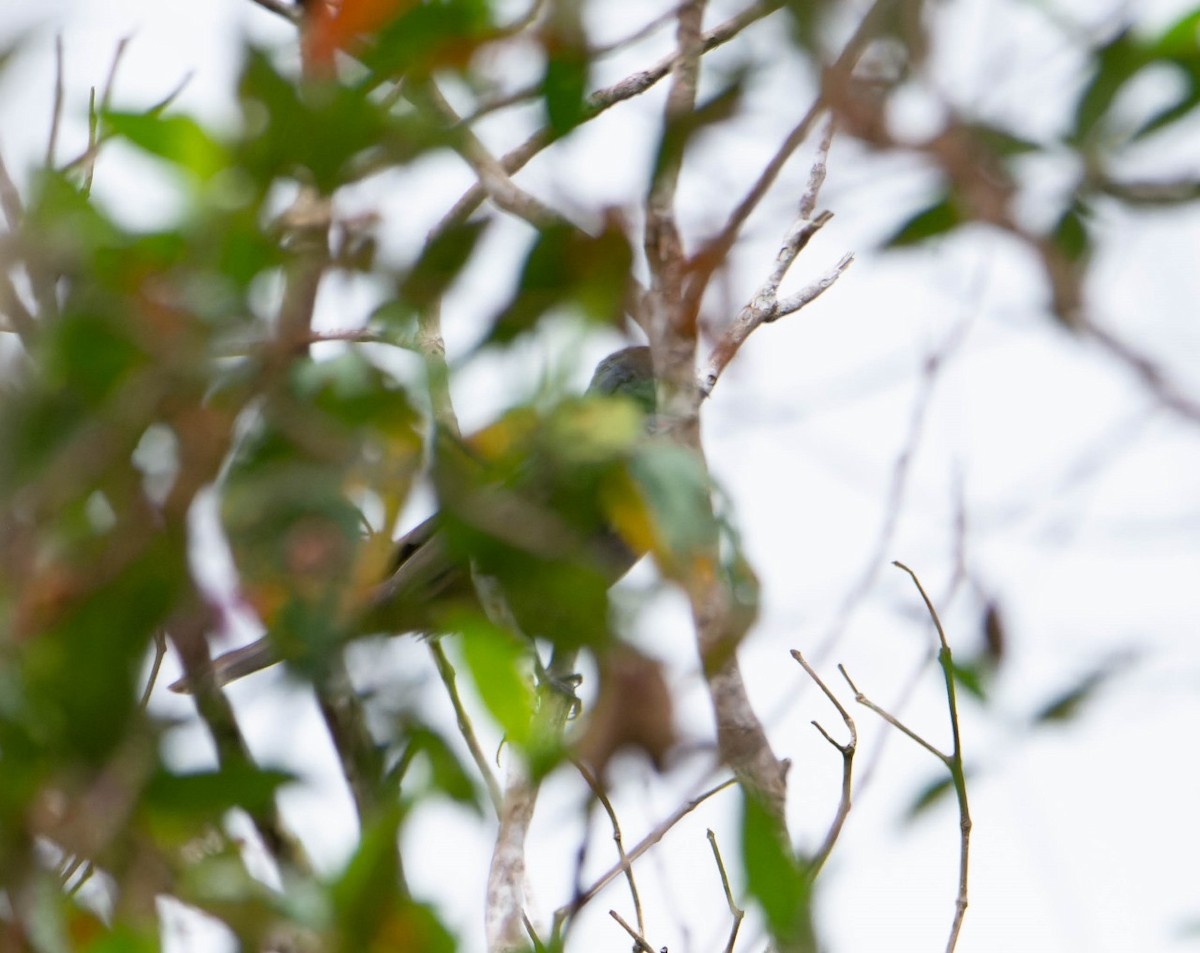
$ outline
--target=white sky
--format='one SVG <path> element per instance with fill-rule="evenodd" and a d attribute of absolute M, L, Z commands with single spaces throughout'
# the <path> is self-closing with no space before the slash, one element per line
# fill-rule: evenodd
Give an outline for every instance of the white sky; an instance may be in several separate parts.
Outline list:
<path fill-rule="evenodd" d="M 793 646 L 813 654 L 835 633 L 833 646 L 813 659 L 849 706 L 833 666 L 843 661 L 862 689 L 941 745 L 948 737 L 938 674 L 928 663 L 914 692 L 907 689 L 933 638 L 908 578 L 885 564 L 897 557 L 915 568 L 938 603 L 955 649 L 968 656 L 979 646 L 980 603 L 967 588 L 943 603 L 955 563 L 958 486 L 965 509 L 967 565 L 1005 613 L 1011 645 L 990 709 L 964 703 L 964 743 L 974 770 L 971 904 L 959 950 L 1175 953 L 1195 946 L 1182 927 L 1200 920 L 1200 776 L 1194 740 L 1200 714 L 1200 430 L 1159 406 L 1125 369 L 1050 324 L 1043 290 L 1024 252 L 987 234 L 886 258 L 869 251 L 920 199 L 930 179 L 910 161 L 881 159 L 836 141 L 821 201 L 837 215 L 797 264 L 791 283 L 798 288 L 850 250 L 860 257 L 838 285 L 809 310 L 758 332 L 722 381 L 706 412 L 709 458 L 731 498 L 766 597 L 762 621 L 744 650 L 744 667 L 779 754 L 792 758 L 792 828 L 808 847 L 817 844 L 836 805 L 840 758 L 807 724 L 814 717 L 840 738 L 841 722 L 786 654 Z M 291 32 L 246 0 L 188 3 L 50 1 L 0 6 L 0 39 L 35 24 L 49 25 L 0 81 L 0 145 L 11 170 L 23 171 L 44 148 L 52 84 L 52 33 L 61 28 L 67 54 L 68 110 L 60 156 L 81 149 L 87 86 L 102 84 L 116 39 L 131 34 L 115 105 L 150 104 L 192 72 L 179 106 L 216 122 L 232 119 L 231 81 L 242 35 L 282 46 Z M 899 818 L 939 765 L 856 707 L 862 741 L 855 809 L 820 888 L 820 922 L 833 952 L 941 950 L 953 908 L 958 822 L 949 803 L 907 826 Z M 1159 360 L 1180 387 L 1199 397 L 1200 212 L 1133 215 L 1101 207 L 1102 249 L 1087 293 L 1095 318 Z M 949 24 L 937 54 L 938 93 L 1038 136 L 1052 134 L 1078 81 L 1076 60 L 1047 29 L 1033 3 L 963 0 L 932 6 Z M 313 709 L 271 673 L 231 689 L 257 751 L 314 779 L 286 801 L 320 864 L 336 869 L 352 834 L 350 810 Z M 703 829 L 731 830 L 728 798 L 680 826 L 642 868 L 650 940 L 675 952 L 720 949 L 728 921 Z M 559 159 L 534 163 L 521 183 L 583 215 L 609 202 L 632 207 L 641 191 L 658 96 L 619 107 L 568 141 Z M 781 67 L 764 70 L 748 116 L 711 140 L 685 176 L 681 214 L 693 237 L 714 226 L 809 100 L 810 80 Z M 435 805 L 409 831 L 411 880 L 467 931 L 468 949 L 482 949 L 481 904 L 491 826 Z M 428 164 L 343 200 L 383 208 L 385 252 L 404 256 L 470 178 L 453 160 Z M 640 641 L 668 661 L 684 734 L 703 741 L 710 724 L 679 602 L 659 599 L 639 629 Z M 842 606 L 874 559 L 897 461 L 907 439 L 924 361 L 964 321 L 969 330 L 936 382 L 907 477 L 902 513 L 868 593 L 844 619 Z M 714 319 L 732 313 L 768 268 L 808 172 L 800 157 L 750 227 L 729 286 L 709 303 Z M 578 787 L 557 778 L 542 803 L 532 877 L 546 909 L 558 904 L 574 855 Z M 524 229 L 501 227 L 446 309 L 450 353 L 472 341 Z M 1075 723 L 1029 734 L 1021 720 L 1097 663 L 1119 651 L 1139 657 Z M 616 799 L 628 843 L 672 808 L 698 771 L 684 765 L 663 784 L 632 765 Z M 98 192 L 139 222 L 157 219 L 171 195 L 116 148 L 97 167 Z M 376 685 L 419 679 L 424 653 L 400 640 L 384 649 L 364 648 L 364 672 Z M 501 404 L 494 367 L 470 374 L 455 397 L 465 426 L 485 421 Z M 628 896 L 614 886 L 581 923 L 576 949 L 626 944 L 605 914 L 610 905 L 627 914 Z M 1140 159 L 1144 171 L 1196 173 L 1196 123 Z M 321 299 L 323 322 L 344 327 L 370 310 L 364 289 L 332 284 Z M 1064 178 L 1061 163 L 1029 168 L 1028 215 L 1049 206 Z M 649 4 L 613 0 L 595 20 L 616 36 L 641 21 Z M 170 950 L 222 950 L 219 933 L 183 920 Z M 777 31 L 762 24 L 746 37 L 758 63 L 776 63 Z M 1158 25 L 1188 6 L 1166 1 L 1119 5 Z M 907 126 L 928 122 L 932 99 L 914 94 L 897 108 Z M 175 756 L 200 763 L 209 756 L 198 732 L 181 733 Z M 597 77 L 605 83 L 652 60 L 654 43 Z M 484 130 L 498 149 L 520 137 L 520 124 L 493 122 Z M 598 824 L 592 865 L 607 867 L 607 832 Z M 1094 24 L 1118 5 L 1078 2 Z M 548 358 L 531 348 L 519 355 L 534 376 Z M 603 348 L 578 356 L 578 380 Z M 186 703 L 163 699 L 162 710 L 185 715 Z M 723 843 L 731 867 L 737 848 L 731 832 Z M 445 703 L 423 682 L 431 706 Z"/>

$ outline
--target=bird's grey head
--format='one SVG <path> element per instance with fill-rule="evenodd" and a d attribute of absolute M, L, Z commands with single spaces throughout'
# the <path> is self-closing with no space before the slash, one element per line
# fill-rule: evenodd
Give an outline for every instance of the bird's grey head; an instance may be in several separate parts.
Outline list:
<path fill-rule="evenodd" d="M 650 348 L 645 346 L 634 346 L 617 351 L 602 359 L 597 365 L 588 389 L 589 393 L 626 396 L 636 401 L 647 414 L 654 414 L 656 407 L 655 382 Z"/>

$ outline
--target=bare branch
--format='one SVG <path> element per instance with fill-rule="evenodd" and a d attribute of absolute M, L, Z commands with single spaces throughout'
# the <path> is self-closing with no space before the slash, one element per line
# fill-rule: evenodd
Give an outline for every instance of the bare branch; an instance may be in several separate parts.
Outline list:
<path fill-rule="evenodd" d="M 853 718 L 799 651 L 793 649 L 791 654 L 839 712 L 850 734 L 850 741 L 844 745 L 837 742 L 815 721 L 811 722 L 827 741 L 841 753 L 843 760 L 843 775 L 839 806 L 825 838 L 810 864 L 809 870 L 810 876 L 815 878 L 832 852 L 852 806 L 852 783 L 853 761 L 857 748 L 858 736 Z"/>
<path fill-rule="evenodd" d="M 608 795 L 590 769 L 580 760 L 573 758 L 572 762 L 583 777 L 597 800 L 602 806 L 609 818 L 613 833 L 613 840 L 617 850 L 619 860 L 624 868 L 635 912 L 639 932 L 644 934 L 645 928 L 642 906 L 631 863 L 625 855 L 623 837 L 617 816 Z"/>
<path fill-rule="evenodd" d="M 954 673 L 952 653 L 937 611 L 916 574 L 907 566 L 897 561 L 895 565 L 909 575 L 918 589 L 937 631 L 941 648 L 938 654 L 944 677 L 953 741 L 953 753 L 947 760 L 958 803 L 960 819 L 960 854 L 958 891 L 955 903 L 955 912 L 946 948 L 947 953 L 951 953 L 955 950 L 968 903 L 968 889 L 970 834 L 973 826 L 969 810 Z"/>
<path fill-rule="evenodd" d="M 746 912 L 735 903 L 726 869 L 721 856 L 714 832 L 708 828 L 706 835 L 711 847 L 718 870 L 727 904 L 733 919 L 730 934 L 723 953 L 732 953 L 735 946 L 738 933 Z"/>
<path fill-rule="evenodd" d="M 622 926 L 635 942 L 635 948 L 643 953 L 657 953 L 654 949 L 644 938 L 641 933 L 634 929 L 614 910 L 610 910 L 608 914 Z"/>
<path fill-rule="evenodd" d="M 99 147 L 98 117 L 110 108 L 119 64 L 130 42 L 130 36 L 123 36 L 117 43 L 101 96 L 98 111 L 95 100 L 95 90 L 93 86 L 89 103 L 89 125 L 88 146 L 85 153 L 84 165 L 85 169 L 83 190 L 85 195 L 90 194 L 93 182 L 95 165 Z"/>
<path fill-rule="evenodd" d="M 57 145 L 62 119 L 64 96 L 64 55 L 62 35 L 58 33 L 55 39 L 55 76 L 54 93 L 49 134 L 44 162 L 45 168 L 50 169 L 54 168 L 56 157 Z"/>
<path fill-rule="evenodd" d="M 441 94 L 434 82 L 431 81 L 421 86 L 420 95 L 411 92 L 408 97 L 416 102 L 424 100 L 454 128 L 454 137 L 459 140 L 457 150 L 462 158 L 471 166 L 488 196 L 498 207 L 540 228 L 563 218 L 531 194 L 517 186 L 502 163 L 496 159 L 457 114 Z"/>
<path fill-rule="evenodd" d="M 859 605 L 873 587 L 893 539 L 902 514 L 913 462 L 919 449 L 938 380 L 944 367 L 966 338 L 971 322 L 969 316 L 960 321 L 949 333 L 940 345 L 926 357 L 918 391 L 913 400 L 907 433 L 893 468 L 886 502 L 883 508 L 883 518 L 874 548 L 857 579 L 846 593 L 831 624 L 813 654 L 819 663 L 838 641 Z"/>
<path fill-rule="evenodd" d="M 1200 401 L 1181 391 L 1177 385 L 1169 379 L 1161 366 L 1127 342 L 1091 321 L 1083 323 L 1087 332 L 1098 344 L 1132 371 L 1141 382 L 1162 405 L 1194 423 L 1200 423 Z"/>
<path fill-rule="evenodd" d="M 662 821 L 629 851 L 624 860 L 620 861 L 593 882 L 589 888 L 581 892 L 568 903 L 555 911 L 554 918 L 553 936 L 556 940 L 560 938 L 563 924 L 589 902 L 614 879 L 623 873 L 627 867 L 660 841 L 672 828 L 709 798 L 737 783 L 737 778 L 731 778 L 706 791 L 682 805 Z"/>
<path fill-rule="evenodd" d="M 499 783 L 491 770 L 489 760 L 483 751 L 457 689 L 456 674 L 445 653 L 440 641 L 436 638 L 428 638 L 427 645 L 455 712 L 458 728 L 485 783 L 489 795 L 498 816 L 502 808 L 503 798 Z"/>
<path fill-rule="evenodd" d="M 946 754 L 909 728 L 897 718 L 875 703 L 857 688 L 843 665 L 839 664 L 839 670 L 854 693 L 856 702 L 863 705 L 873 711 L 888 723 L 932 754 L 949 768 L 951 756 Z"/>
<path fill-rule="evenodd" d="M 665 58 L 653 67 L 631 75 L 613 85 L 594 92 L 588 96 L 584 121 L 591 119 L 617 104 L 637 96 L 654 86 L 671 72 L 679 57 L 677 53 Z M 726 43 L 752 23 L 783 7 L 782 0 L 767 0 L 751 7 L 705 34 L 703 40 L 704 52 Z M 548 127 L 543 127 L 518 146 L 503 155 L 499 160 L 504 171 L 511 176 L 554 141 Z M 476 185 L 465 193 L 435 227 L 432 234 L 439 234 L 454 225 L 465 221 L 488 196 L 482 185 Z"/>

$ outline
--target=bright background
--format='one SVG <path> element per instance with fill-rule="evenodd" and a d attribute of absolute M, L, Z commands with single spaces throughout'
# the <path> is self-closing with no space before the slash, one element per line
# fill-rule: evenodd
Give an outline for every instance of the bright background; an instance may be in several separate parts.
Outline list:
<path fill-rule="evenodd" d="M 787 654 L 801 648 L 849 707 L 853 701 L 833 666 L 844 662 L 859 687 L 940 746 L 949 742 L 931 626 L 907 577 L 887 564 L 901 558 L 921 575 L 961 656 L 979 652 L 984 604 L 994 600 L 1006 622 L 1007 650 L 987 708 L 962 700 L 973 819 L 971 902 L 959 950 L 1174 953 L 1200 944 L 1200 776 L 1195 741 L 1200 724 L 1200 425 L 1166 408 L 1122 364 L 1053 324 L 1035 264 L 1013 243 L 977 229 L 913 251 L 881 255 L 871 250 L 928 197 L 932 176 L 915 160 L 874 155 L 848 140 L 835 140 L 821 204 L 837 214 L 799 261 L 787 287 L 800 287 L 852 250 L 857 264 L 812 308 L 758 331 L 722 380 L 705 414 L 708 457 L 731 502 L 765 594 L 762 619 L 743 649 L 743 667 L 778 754 L 791 758 L 791 824 L 803 846 L 816 847 L 836 806 L 841 760 L 808 724 L 814 717 L 841 740 L 845 727 Z M 0 149 L 19 181 L 44 152 L 52 100 L 54 32 L 61 31 L 66 53 L 66 108 L 60 158 L 83 149 L 88 86 L 102 86 L 118 38 L 131 36 L 116 88 L 117 107 L 149 106 L 191 74 L 176 107 L 218 124 L 234 121 L 232 90 L 241 38 L 286 49 L 293 30 L 247 0 L 175 3 L 158 0 L 46 0 L 0 7 L 0 43 L 36 27 L 32 40 L 0 79 Z M 907 823 L 906 811 L 939 764 L 856 705 L 861 740 L 854 810 L 819 892 L 820 925 L 831 951 L 942 949 L 957 877 L 957 813 L 947 801 Z M 930 6 L 939 23 L 932 88 L 896 105 L 897 119 L 916 134 L 936 127 L 939 100 L 949 99 L 1033 137 L 1055 134 L 1081 81 L 1080 63 L 1036 6 L 1009 0 L 960 0 Z M 1200 402 L 1200 210 L 1132 214 L 1112 206 L 1097 209 L 1102 248 L 1086 289 L 1090 316 L 1154 358 L 1173 385 Z M 760 67 L 746 116 L 709 135 L 684 176 L 680 214 L 692 240 L 715 227 L 813 95 L 811 78 L 784 64 L 776 16 L 705 62 L 716 71 L 750 59 Z M 336 870 L 353 842 L 353 814 L 314 706 L 277 673 L 265 673 L 230 689 L 261 760 L 295 769 L 309 782 L 285 793 L 284 806 L 321 867 Z M 640 865 L 650 942 L 679 952 L 721 949 L 729 922 L 704 828 L 717 830 L 728 863 L 736 854 L 732 798 L 715 799 L 682 824 Z M 607 203 L 634 209 L 642 193 L 662 89 L 608 112 L 519 176 L 523 185 L 585 219 Z M 449 807 L 428 807 L 408 828 L 411 882 L 461 928 L 469 950 L 482 949 L 482 898 L 492 827 Z M 405 258 L 471 178 L 451 156 L 358 187 L 338 201 L 384 212 L 383 253 Z M 682 600 L 652 593 L 644 566 L 618 593 L 625 602 L 651 601 L 635 636 L 668 664 L 682 734 L 702 747 L 712 731 Z M 593 342 L 578 355 L 565 324 L 500 367 L 472 366 L 454 396 L 466 429 L 531 390 L 548 367 L 571 372 L 582 388 L 591 364 L 612 342 Z M 705 313 L 718 324 L 732 315 L 766 273 L 807 177 L 811 149 L 795 158 L 737 250 L 733 274 L 710 299 Z M 564 900 L 579 838 L 579 785 L 560 776 L 544 792 L 530 863 L 543 914 Z M 488 246 L 445 307 L 445 332 L 451 357 L 473 342 L 529 232 L 510 222 L 492 230 Z M 628 845 L 710 777 L 703 751 L 683 759 L 662 782 L 638 764 L 625 764 L 614 796 Z M 157 222 L 176 199 L 155 165 L 115 145 L 97 163 L 97 194 L 133 223 Z M 447 709 L 421 646 L 401 639 L 355 653 L 364 684 L 427 694 L 431 709 Z M 1103 36 L 1122 10 L 1147 29 L 1183 14 L 1187 2 L 1075 3 L 1053 6 Z M 1128 162 L 1151 175 L 1196 174 L 1200 134 L 1194 121 Z M 1074 721 L 1030 729 L 1031 715 L 1110 661 L 1115 672 Z M 320 303 L 323 327 L 361 324 L 378 293 L 367 285 L 328 283 Z M 579 922 L 576 949 L 613 948 L 628 942 L 605 915 L 611 905 L 628 917 L 628 895 L 616 885 Z M 595 40 L 624 36 L 664 4 L 614 0 L 591 6 Z M 1024 167 L 1023 210 L 1034 223 L 1066 180 L 1067 158 Z M 170 951 L 223 951 L 229 941 L 205 919 L 174 915 Z M 602 85 L 656 60 L 670 41 L 669 29 L 604 64 L 594 79 Z M 198 512 L 199 567 L 215 587 L 230 584 L 210 513 Z M 178 764 L 207 764 L 212 753 L 199 726 L 187 722 L 172 738 Z M 482 127 L 497 152 L 520 139 L 531 117 L 520 113 Z M 597 819 L 589 870 L 611 863 L 607 825 Z M 1153 76 L 1127 104 L 1132 117 L 1163 92 Z M 162 694 L 156 710 L 188 719 L 188 702 Z M 528 76 L 530 66 L 516 58 L 493 64 L 504 76 Z M 739 7 L 714 2 L 710 23 Z"/>

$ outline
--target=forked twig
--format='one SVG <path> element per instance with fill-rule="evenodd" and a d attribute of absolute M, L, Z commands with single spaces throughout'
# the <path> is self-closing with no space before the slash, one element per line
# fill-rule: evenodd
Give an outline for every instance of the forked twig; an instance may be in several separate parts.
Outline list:
<path fill-rule="evenodd" d="M 955 909 L 945 953 L 951 953 L 955 950 L 968 903 L 969 852 L 972 823 L 968 803 L 952 654 L 942 624 L 934 606 L 916 574 L 907 565 L 895 560 L 894 565 L 909 575 L 918 589 L 937 631 L 939 642 L 938 660 L 943 670 L 952 736 L 952 751 L 946 754 L 902 723 L 898 719 L 866 697 L 854 684 L 843 666 L 839 665 L 839 669 L 855 695 L 855 700 L 872 710 L 887 722 L 940 760 L 949 771 L 959 807 L 960 829 L 960 852 L 958 890 L 955 901 Z"/>
<path fill-rule="evenodd" d="M 835 707 L 846 725 L 850 735 L 849 743 L 843 744 L 838 742 L 815 720 L 811 723 L 829 743 L 841 753 L 843 761 L 843 775 L 838 809 L 824 840 L 809 865 L 810 877 L 815 878 L 831 854 L 852 807 L 852 787 L 853 763 L 858 741 L 857 730 L 853 718 L 804 657 L 798 650 L 792 650 L 792 655 Z"/>

